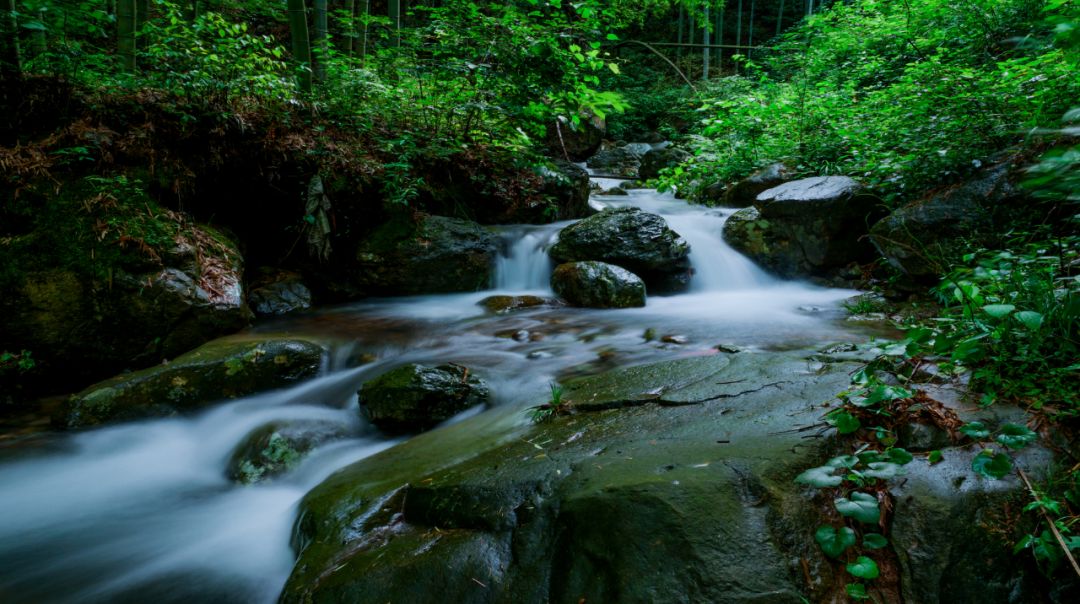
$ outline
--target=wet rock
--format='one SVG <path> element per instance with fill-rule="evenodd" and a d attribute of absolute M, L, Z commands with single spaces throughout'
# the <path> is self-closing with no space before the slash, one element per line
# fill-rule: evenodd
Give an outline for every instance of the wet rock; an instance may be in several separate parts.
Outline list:
<path fill-rule="evenodd" d="M 669 146 L 664 148 L 652 149 L 642 157 L 640 167 L 638 173 L 638 177 L 642 179 L 652 179 L 658 177 L 661 170 L 674 167 L 690 159 L 691 155 L 684 150 L 674 147 Z"/>
<path fill-rule="evenodd" d="M 744 348 L 733 344 L 722 343 L 716 344 L 713 348 L 719 352 L 731 354 L 735 354 L 746 351 Z"/>
<path fill-rule="evenodd" d="M 70 428 L 88 427 L 114 421 L 166 416 L 198 409 L 216 401 L 244 396 L 285 386 L 315 376 L 320 369 L 325 352 L 321 345 L 305 340 L 289 338 L 261 338 L 236 337 L 215 340 L 166 364 L 119 376 L 94 385 L 71 397 L 67 404 L 63 425 Z"/>
<path fill-rule="evenodd" d="M 230 479 L 241 484 L 253 484 L 266 481 L 294 469 L 310 451 L 322 444 L 347 437 L 350 431 L 347 426 L 337 422 L 313 420 L 294 420 L 277 422 L 263 426 L 249 434 L 233 453 L 226 472 Z"/>
<path fill-rule="evenodd" d="M 551 285 L 554 292 L 573 306 L 599 308 L 617 308 L 640 307 L 645 305 L 645 284 L 641 279 L 632 273 L 618 266 L 594 261 L 584 261 L 560 264 L 553 272 L 551 279 Z"/>
<path fill-rule="evenodd" d="M 609 189 L 600 191 L 597 195 L 610 196 L 628 196 L 629 194 L 627 190 L 620 187 L 616 187 Z"/>
<path fill-rule="evenodd" d="M 416 364 L 410 364 L 398 368 L 364 384 L 359 392 L 362 413 L 368 420 L 381 429 L 392 432 L 423 430 L 449 419 L 458 413 L 476 405 L 486 403 L 489 393 L 487 385 L 463 366 L 452 364 L 429 367 Z"/>
<path fill-rule="evenodd" d="M 1029 205 L 1030 197 L 1015 183 L 1018 179 L 1013 167 L 1007 163 L 995 167 L 972 180 L 943 190 L 903 206 L 872 226 L 870 238 L 881 254 L 894 266 L 915 279 L 937 280 L 951 263 L 969 250 L 992 245 L 1003 215 L 1008 216 Z"/>
<path fill-rule="evenodd" d="M 601 146 L 606 130 L 605 120 L 597 116 L 587 114 L 582 116 L 578 124 L 574 125 L 567 118 L 560 116 L 550 121 L 547 125 L 545 141 L 548 150 L 553 157 L 568 158 L 572 161 L 583 161 L 593 155 Z"/>
<path fill-rule="evenodd" d="M 278 316 L 311 308 L 312 298 L 311 292 L 303 282 L 299 274 L 269 269 L 261 271 L 257 279 L 252 282 L 248 298 L 250 307 L 258 317 Z"/>
<path fill-rule="evenodd" d="M 547 203 L 520 210 L 511 215 L 505 222 L 528 223 L 544 223 L 585 217 L 595 213 L 589 205 L 590 179 L 587 171 L 576 164 L 561 160 L 553 160 L 550 164 L 539 168 L 543 184 L 542 192 L 547 198 Z"/>
<path fill-rule="evenodd" d="M 522 296 L 500 295 L 494 295 L 486 298 L 480 301 L 479 305 L 494 313 L 501 314 L 511 312 L 516 310 L 546 306 L 555 306 L 559 305 L 559 301 L 555 299 L 528 295 Z"/>
<path fill-rule="evenodd" d="M 499 244 L 498 236 L 480 225 L 466 220 L 437 216 L 422 216 L 417 223 L 407 217 L 398 217 L 381 226 L 361 243 L 356 253 L 356 262 L 350 270 L 351 285 L 367 295 L 411 295 L 482 290 L 489 285 Z"/>
<path fill-rule="evenodd" d="M 670 229 L 662 217 L 631 207 L 607 210 L 566 227 L 559 234 L 559 240 L 548 252 L 559 263 L 594 261 L 617 265 L 641 277 L 650 293 L 665 293 L 685 290 L 689 284 L 691 273 L 689 257 L 690 247 L 679 234 Z"/>
<path fill-rule="evenodd" d="M 732 185 L 724 188 L 720 197 L 716 200 L 719 206 L 733 208 L 744 208 L 753 205 L 758 195 L 767 190 L 778 186 L 790 181 L 794 173 L 782 163 L 775 163 Z"/>
<path fill-rule="evenodd" d="M 758 195 L 754 206 L 736 212 L 725 224 L 724 237 L 732 246 L 772 272 L 785 277 L 812 276 L 828 276 L 853 262 L 869 258 L 872 250 L 862 239 L 876 213 L 876 198 L 866 193 L 856 181 L 847 177 L 831 176 L 796 180 L 765 191 Z"/>
<path fill-rule="evenodd" d="M 689 338 L 683 335 L 666 335 L 661 338 L 661 342 L 679 345 L 684 345 L 689 343 Z"/>
<path fill-rule="evenodd" d="M 587 166 L 599 174 L 619 177 L 636 178 L 644 155 L 649 149 L 649 145 L 639 146 L 626 145 L 622 147 L 617 147 L 601 151 L 587 160 Z"/>

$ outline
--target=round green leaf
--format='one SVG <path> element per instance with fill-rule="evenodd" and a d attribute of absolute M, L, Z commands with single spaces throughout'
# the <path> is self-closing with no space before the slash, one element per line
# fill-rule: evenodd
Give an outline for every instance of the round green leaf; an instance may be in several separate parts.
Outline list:
<path fill-rule="evenodd" d="M 880 549 L 885 547 L 889 544 L 887 538 L 880 534 L 876 533 L 867 533 L 863 538 L 863 546 L 868 549 Z"/>
<path fill-rule="evenodd" d="M 927 459 L 930 464 L 933 465 L 942 461 L 943 459 L 943 453 L 939 450 L 932 450 L 928 455 Z"/>
<path fill-rule="evenodd" d="M 904 472 L 899 464 L 890 462 L 872 462 L 868 464 L 868 469 L 864 470 L 863 475 L 884 480 L 894 478 Z"/>
<path fill-rule="evenodd" d="M 869 599 L 869 595 L 867 593 L 865 585 L 858 583 L 853 583 L 845 585 L 845 591 L 850 598 L 857 600 Z"/>
<path fill-rule="evenodd" d="M 972 469 L 975 473 L 988 478 L 996 480 L 1008 475 L 1012 469 L 1012 464 L 1008 455 L 1003 453 L 996 453 L 991 450 L 984 450 L 972 460 Z"/>
<path fill-rule="evenodd" d="M 822 526 L 815 532 L 815 539 L 826 555 L 832 558 L 837 558 L 847 549 L 856 543 L 856 538 L 855 531 L 848 527 L 842 527 L 839 531 L 835 528 L 830 526 Z"/>
<path fill-rule="evenodd" d="M 1025 426 L 1012 423 L 1007 423 L 1002 425 L 996 438 L 998 442 L 1007 447 L 1013 449 L 1021 449 L 1029 445 L 1037 438 L 1037 434 Z"/>
<path fill-rule="evenodd" d="M 849 574 L 862 579 L 872 580 L 878 577 L 880 573 L 877 564 L 871 559 L 864 556 L 859 556 L 855 562 L 847 564 L 846 568 Z"/>
<path fill-rule="evenodd" d="M 805 471 L 795 478 L 795 483 L 805 484 L 820 488 L 839 486 L 843 481 L 843 477 L 832 475 L 835 468 L 825 466 L 821 467 L 816 467 Z"/>
<path fill-rule="evenodd" d="M 833 468 L 852 468 L 859 464 L 860 459 L 853 455 L 844 455 L 842 456 L 835 457 L 826 462 L 826 466 Z"/>
<path fill-rule="evenodd" d="M 1015 316 L 1018 321 L 1031 331 L 1037 331 L 1041 326 L 1043 322 L 1043 314 L 1033 311 L 1019 311 Z"/>
<path fill-rule="evenodd" d="M 981 440 L 990 436 L 990 430 L 981 422 L 971 422 L 961 427 L 958 431 L 975 440 Z"/>
<path fill-rule="evenodd" d="M 905 449 L 898 447 L 891 447 L 886 452 L 886 456 L 889 461 L 900 465 L 904 465 L 911 462 L 915 457 Z"/>
<path fill-rule="evenodd" d="M 834 500 L 835 507 L 842 516 L 851 517 L 862 523 L 869 524 L 876 524 L 880 519 L 880 511 L 876 497 L 865 493 L 857 492 L 853 492 L 850 498 L 838 498 Z"/>
<path fill-rule="evenodd" d="M 861 425 L 857 417 L 846 411 L 841 410 L 837 410 L 828 414 L 825 419 L 827 423 L 834 426 L 839 434 L 849 434 L 858 430 Z"/>
<path fill-rule="evenodd" d="M 1008 304 L 992 304 L 990 305 L 986 305 L 982 307 L 983 311 L 992 317 L 998 319 L 1004 318 L 1010 314 L 1015 310 L 1015 306 Z"/>

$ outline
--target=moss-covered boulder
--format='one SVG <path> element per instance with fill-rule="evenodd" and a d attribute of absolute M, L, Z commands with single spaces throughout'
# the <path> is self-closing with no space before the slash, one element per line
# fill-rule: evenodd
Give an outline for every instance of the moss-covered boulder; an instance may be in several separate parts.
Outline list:
<path fill-rule="evenodd" d="M 753 207 L 737 211 L 724 225 L 724 238 L 729 244 L 768 270 L 784 277 L 827 276 L 851 263 L 871 259 L 873 250 L 865 240 L 868 227 L 878 216 L 878 200 L 853 179 L 839 176 L 809 178 L 790 182 L 759 193 Z"/>
<path fill-rule="evenodd" d="M 459 412 L 487 401 L 489 391 L 485 383 L 463 366 L 452 364 L 429 367 L 416 364 L 409 364 L 390 371 L 364 384 L 359 392 L 362 414 L 380 429 L 391 432 L 414 431 L 426 429 L 449 419 Z"/>
<path fill-rule="evenodd" d="M 248 297 L 250 307 L 256 315 L 262 317 L 277 316 L 310 309 L 312 304 L 312 294 L 300 275 L 294 272 L 263 268 L 250 283 Z"/>
<path fill-rule="evenodd" d="M 551 279 L 551 286 L 554 292 L 573 306 L 599 308 L 617 308 L 640 307 L 645 305 L 646 291 L 644 282 L 631 272 L 614 265 L 592 261 L 562 263 L 553 272 Z"/>
<path fill-rule="evenodd" d="M 552 160 L 550 164 L 541 166 L 538 169 L 542 182 L 542 192 L 546 198 L 541 202 L 534 203 L 509 216 L 505 222 L 528 223 L 542 223 L 586 217 L 595 212 L 589 205 L 590 181 L 588 172 L 576 164 L 562 160 Z"/>
<path fill-rule="evenodd" d="M 662 170 L 675 167 L 691 158 L 689 153 L 676 147 L 667 146 L 662 148 L 655 148 L 645 153 L 641 160 L 639 171 L 637 177 L 643 180 L 657 178 Z"/>
<path fill-rule="evenodd" d="M 282 387 L 314 376 L 319 372 L 325 353 L 323 346 L 310 341 L 291 338 L 261 338 L 235 337 L 215 340 L 165 364 L 110 379 L 94 385 L 71 397 L 67 403 L 63 424 L 70 428 L 83 428 L 116 421 L 166 416 L 196 410 L 214 402 Z"/>
<path fill-rule="evenodd" d="M 499 246 L 499 239 L 493 232 L 472 221 L 440 216 L 422 216 L 417 220 L 403 215 L 386 222 L 360 243 L 355 255 L 355 262 L 349 269 L 350 286 L 363 295 L 406 295 L 474 291 L 488 287 Z"/>
<path fill-rule="evenodd" d="M 587 160 L 587 166 L 599 174 L 618 177 L 637 178 L 643 156 L 650 150 L 650 145 L 625 145 L 601 151 Z"/>
<path fill-rule="evenodd" d="M 295 468 L 311 450 L 322 444 L 347 437 L 350 433 L 349 427 L 343 423 L 323 420 L 283 420 L 262 426 L 248 435 L 235 450 L 229 462 L 226 473 L 230 479 L 242 484 L 253 484 L 270 480 Z"/>
<path fill-rule="evenodd" d="M 661 216 L 632 207 L 606 210 L 560 230 L 558 242 L 548 251 L 552 258 L 560 263 L 596 261 L 619 266 L 641 277 L 650 293 L 666 293 L 684 290 L 688 287 L 692 272 L 689 258 L 690 246 L 679 234 L 672 230 Z"/>
<path fill-rule="evenodd" d="M 555 157 L 567 158 L 572 161 L 584 161 L 595 153 L 601 146 L 606 130 L 606 124 L 604 119 L 587 112 L 580 116 L 577 124 L 573 124 L 570 120 L 563 116 L 559 116 L 550 120 L 546 125 L 545 144 L 550 154 Z"/>
<path fill-rule="evenodd" d="M 736 208 L 743 208 L 751 206 L 755 201 L 758 195 L 767 190 L 788 182 L 792 177 L 792 171 L 783 164 L 775 163 L 759 171 L 744 179 L 727 186 L 720 182 L 720 187 L 705 187 L 706 194 L 704 200 L 723 207 Z"/>
<path fill-rule="evenodd" d="M 493 313 L 502 314 L 525 309 L 548 306 L 559 306 L 563 304 L 557 299 L 538 296 L 526 295 L 521 296 L 505 295 L 494 295 L 483 299 L 478 304 Z"/>

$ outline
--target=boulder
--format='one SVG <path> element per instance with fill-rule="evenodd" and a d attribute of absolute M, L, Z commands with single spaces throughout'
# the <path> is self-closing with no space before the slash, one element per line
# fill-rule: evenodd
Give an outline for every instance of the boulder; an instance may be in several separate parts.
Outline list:
<path fill-rule="evenodd" d="M 363 415 L 372 423 L 381 429 L 391 432 L 415 431 L 430 428 L 473 406 L 486 403 L 489 391 L 485 383 L 463 366 L 452 364 L 429 367 L 416 364 L 410 364 L 398 368 L 364 384 L 358 392 Z"/>
<path fill-rule="evenodd" d="M 648 151 L 642 158 L 638 174 L 638 178 L 643 179 L 652 179 L 658 177 L 661 170 L 674 167 L 684 162 L 692 156 L 687 152 L 675 147 L 669 146 Z"/>
<path fill-rule="evenodd" d="M 256 315 L 262 317 L 277 316 L 299 311 L 310 309 L 312 302 L 312 294 L 299 275 L 293 272 L 270 269 L 265 269 L 260 271 L 256 279 L 251 282 L 248 297 L 249 305 Z"/>
<path fill-rule="evenodd" d="M 618 266 L 594 261 L 563 263 L 554 269 L 551 279 L 551 286 L 554 292 L 573 306 L 599 308 L 617 308 L 640 307 L 645 305 L 645 286 L 642 280 L 632 273 Z"/>
<path fill-rule="evenodd" d="M 1029 197 L 1016 183 L 1017 177 L 1008 163 L 997 166 L 971 180 L 952 186 L 900 207 L 874 225 L 870 231 L 870 239 L 881 254 L 895 267 L 914 279 L 936 280 L 955 261 L 965 252 L 975 248 L 993 245 L 995 234 L 1006 220 L 1001 219 L 1030 206 Z"/>
<path fill-rule="evenodd" d="M 559 301 L 555 299 L 528 295 L 521 296 L 501 295 L 496 295 L 485 298 L 478 303 L 492 313 L 501 314 L 511 312 L 516 310 L 546 306 L 555 306 L 560 305 Z"/>
<path fill-rule="evenodd" d="M 636 178 L 644 155 L 649 151 L 649 145 L 626 145 L 601 151 L 587 160 L 587 166 L 599 174 L 619 177 Z"/>
<path fill-rule="evenodd" d="M 548 151 L 555 157 L 567 158 L 571 161 L 582 161 L 593 155 L 600 147 L 606 131 L 605 119 L 591 114 L 581 116 L 579 123 L 575 125 L 563 115 L 551 120 L 547 125 L 545 141 Z"/>
<path fill-rule="evenodd" d="M 775 163 L 728 187 L 722 189 L 722 196 L 715 200 L 721 207 L 742 208 L 751 206 L 755 201 L 758 195 L 769 189 L 776 187 L 789 181 L 792 176 L 792 171 L 783 164 Z"/>
<path fill-rule="evenodd" d="M 590 260 L 617 265 L 639 276 L 645 283 L 650 293 L 664 293 L 684 290 L 690 284 L 691 270 L 689 257 L 690 247 L 682 237 L 671 229 L 662 217 L 631 207 L 606 210 L 566 227 L 559 234 L 559 240 L 549 251 L 550 256 L 559 263 L 577 262 Z"/>
<path fill-rule="evenodd" d="M 870 259 L 873 249 L 863 240 L 869 225 L 877 215 L 877 198 L 865 192 L 859 183 L 848 177 L 830 176 L 797 180 L 766 190 L 757 196 L 754 206 L 735 212 L 724 225 L 724 238 L 730 245 L 770 271 L 784 277 L 827 276 L 851 263 Z"/>
<path fill-rule="evenodd" d="M 425 215 L 416 220 L 403 216 L 395 218 L 382 225 L 360 243 L 355 256 L 356 260 L 350 271 L 351 286 L 368 295 L 410 295 L 481 290 L 489 286 L 500 240 L 494 233 L 476 223 L 462 219 Z"/>
<path fill-rule="evenodd" d="M 231 480 L 243 484 L 253 484 L 266 481 L 294 469 L 310 451 L 322 444 L 347 437 L 350 432 L 348 426 L 338 422 L 323 420 L 294 420 L 274 422 L 258 428 L 248 435 L 235 450 L 229 462 L 226 473 Z"/>
<path fill-rule="evenodd" d="M 524 210 L 514 213 L 507 222 L 526 223 L 541 223 L 580 218 L 590 215 L 595 212 L 589 205 L 590 181 L 588 172 L 579 165 L 562 160 L 552 160 L 549 165 L 541 166 L 539 170 L 543 185 L 542 193 L 547 197 L 547 204 L 539 204 L 529 210 Z"/>
<path fill-rule="evenodd" d="M 34 370 L 45 389 L 77 388 L 130 367 L 143 367 L 180 354 L 212 339 L 247 327 L 251 317 L 242 288 L 243 259 L 234 243 L 213 228 L 184 221 L 178 215 L 160 210 L 154 228 L 170 234 L 149 245 L 146 241 L 95 242 L 88 232 L 72 233 L 66 242 L 55 241 L 59 235 L 39 231 L 11 238 L 0 237 L 0 254 L 7 264 L 0 272 L 0 350 L 30 350 L 37 364 Z"/>
<path fill-rule="evenodd" d="M 234 337 L 215 340 L 165 364 L 118 376 L 94 385 L 71 397 L 67 402 L 63 424 L 69 428 L 85 428 L 115 421 L 167 416 L 199 409 L 219 400 L 239 397 L 286 386 L 318 375 L 326 351 L 321 345 L 305 340 L 290 338 L 262 338 Z"/>

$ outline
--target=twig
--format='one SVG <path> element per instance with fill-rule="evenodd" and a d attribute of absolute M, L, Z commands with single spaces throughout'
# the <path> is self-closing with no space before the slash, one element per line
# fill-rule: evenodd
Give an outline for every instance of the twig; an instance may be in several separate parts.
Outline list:
<path fill-rule="evenodd" d="M 1040 507 L 1040 509 L 1058 543 L 1078 577 L 1080 577 L 1080 566 L 1070 551 L 1052 518 L 1050 517 L 1045 508 Z M 1025 484 L 1032 496 L 1036 501 L 1040 499 L 1027 476 L 1021 468 L 1017 465 L 1017 472 Z"/>

